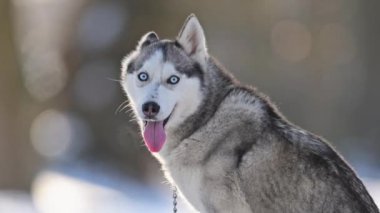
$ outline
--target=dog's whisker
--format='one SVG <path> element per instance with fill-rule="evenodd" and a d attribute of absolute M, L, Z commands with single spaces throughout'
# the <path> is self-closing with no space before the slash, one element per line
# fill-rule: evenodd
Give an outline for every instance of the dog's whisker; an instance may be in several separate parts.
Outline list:
<path fill-rule="evenodd" d="M 133 118 L 128 121 L 130 122 L 135 121 L 139 121 L 135 118 Z"/>
<path fill-rule="evenodd" d="M 131 115 L 135 115 L 134 111 L 132 110 L 134 109 L 127 109 L 126 108 L 125 113 Z"/>
<path fill-rule="evenodd" d="M 124 101 L 116 108 L 115 113 L 116 114 L 120 112 L 121 112 L 121 109 L 122 111 L 126 105 L 127 107 L 129 103 L 128 104 L 129 100 L 126 100 Z M 125 106 L 123 106 L 124 104 Z"/>
<path fill-rule="evenodd" d="M 125 110 L 126 111 L 128 112 L 133 110 L 130 106 L 126 105 L 120 109 L 120 112 Z"/>
<path fill-rule="evenodd" d="M 122 80 L 120 79 L 106 78 L 108 80 L 118 82 L 122 82 Z"/>

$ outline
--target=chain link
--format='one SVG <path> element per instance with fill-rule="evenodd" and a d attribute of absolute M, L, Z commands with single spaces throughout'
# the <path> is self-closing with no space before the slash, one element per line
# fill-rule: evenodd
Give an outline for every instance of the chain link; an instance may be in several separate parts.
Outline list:
<path fill-rule="evenodd" d="M 176 186 L 173 186 L 172 192 L 173 192 L 172 198 L 173 196 L 173 213 L 177 213 L 177 190 Z"/>

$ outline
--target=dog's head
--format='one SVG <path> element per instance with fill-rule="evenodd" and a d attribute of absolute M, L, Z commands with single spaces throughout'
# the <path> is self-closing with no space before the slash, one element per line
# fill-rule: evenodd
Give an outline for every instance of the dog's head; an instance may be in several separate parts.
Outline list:
<path fill-rule="evenodd" d="M 126 93 L 133 109 L 142 129 L 144 140 L 148 148 L 152 152 L 156 152 L 160 151 L 166 140 L 166 134 L 180 124 L 188 117 L 195 112 L 203 99 L 202 89 L 204 74 L 204 70 L 207 66 L 208 55 L 207 51 L 205 38 L 203 30 L 198 20 L 194 15 L 190 15 L 187 19 L 178 36 L 175 41 L 165 40 L 160 40 L 155 32 L 150 32 L 144 35 L 139 42 L 135 50 L 126 57 L 122 63 L 122 86 Z"/>

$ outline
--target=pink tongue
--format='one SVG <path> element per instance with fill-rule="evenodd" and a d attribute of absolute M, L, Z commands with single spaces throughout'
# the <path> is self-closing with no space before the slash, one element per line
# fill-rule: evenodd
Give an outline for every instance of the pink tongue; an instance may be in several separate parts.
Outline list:
<path fill-rule="evenodd" d="M 163 121 L 159 121 L 155 122 L 154 121 L 152 122 L 147 122 L 147 124 L 145 127 L 143 134 L 144 139 L 145 143 L 150 151 L 152 152 L 156 152 L 160 151 L 166 139 L 166 136 L 163 125 Z"/>

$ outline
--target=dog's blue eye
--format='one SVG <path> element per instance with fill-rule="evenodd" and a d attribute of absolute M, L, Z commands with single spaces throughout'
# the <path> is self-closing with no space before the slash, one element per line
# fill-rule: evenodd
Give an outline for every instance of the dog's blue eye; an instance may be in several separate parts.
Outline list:
<path fill-rule="evenodd" d="M 147 81 L 149 77 L 148 73 L 144 72 L 140 72 L 142 73 L 138 74 L 138 79 L 141 81 Z"/>
<path fill-rule="evenodd" d="M 172 76 L 168 78 L 167 83 L 172 84 L 177 84 L 179 82 L 180 78 L 178 76 L 172 75 Z"/>

